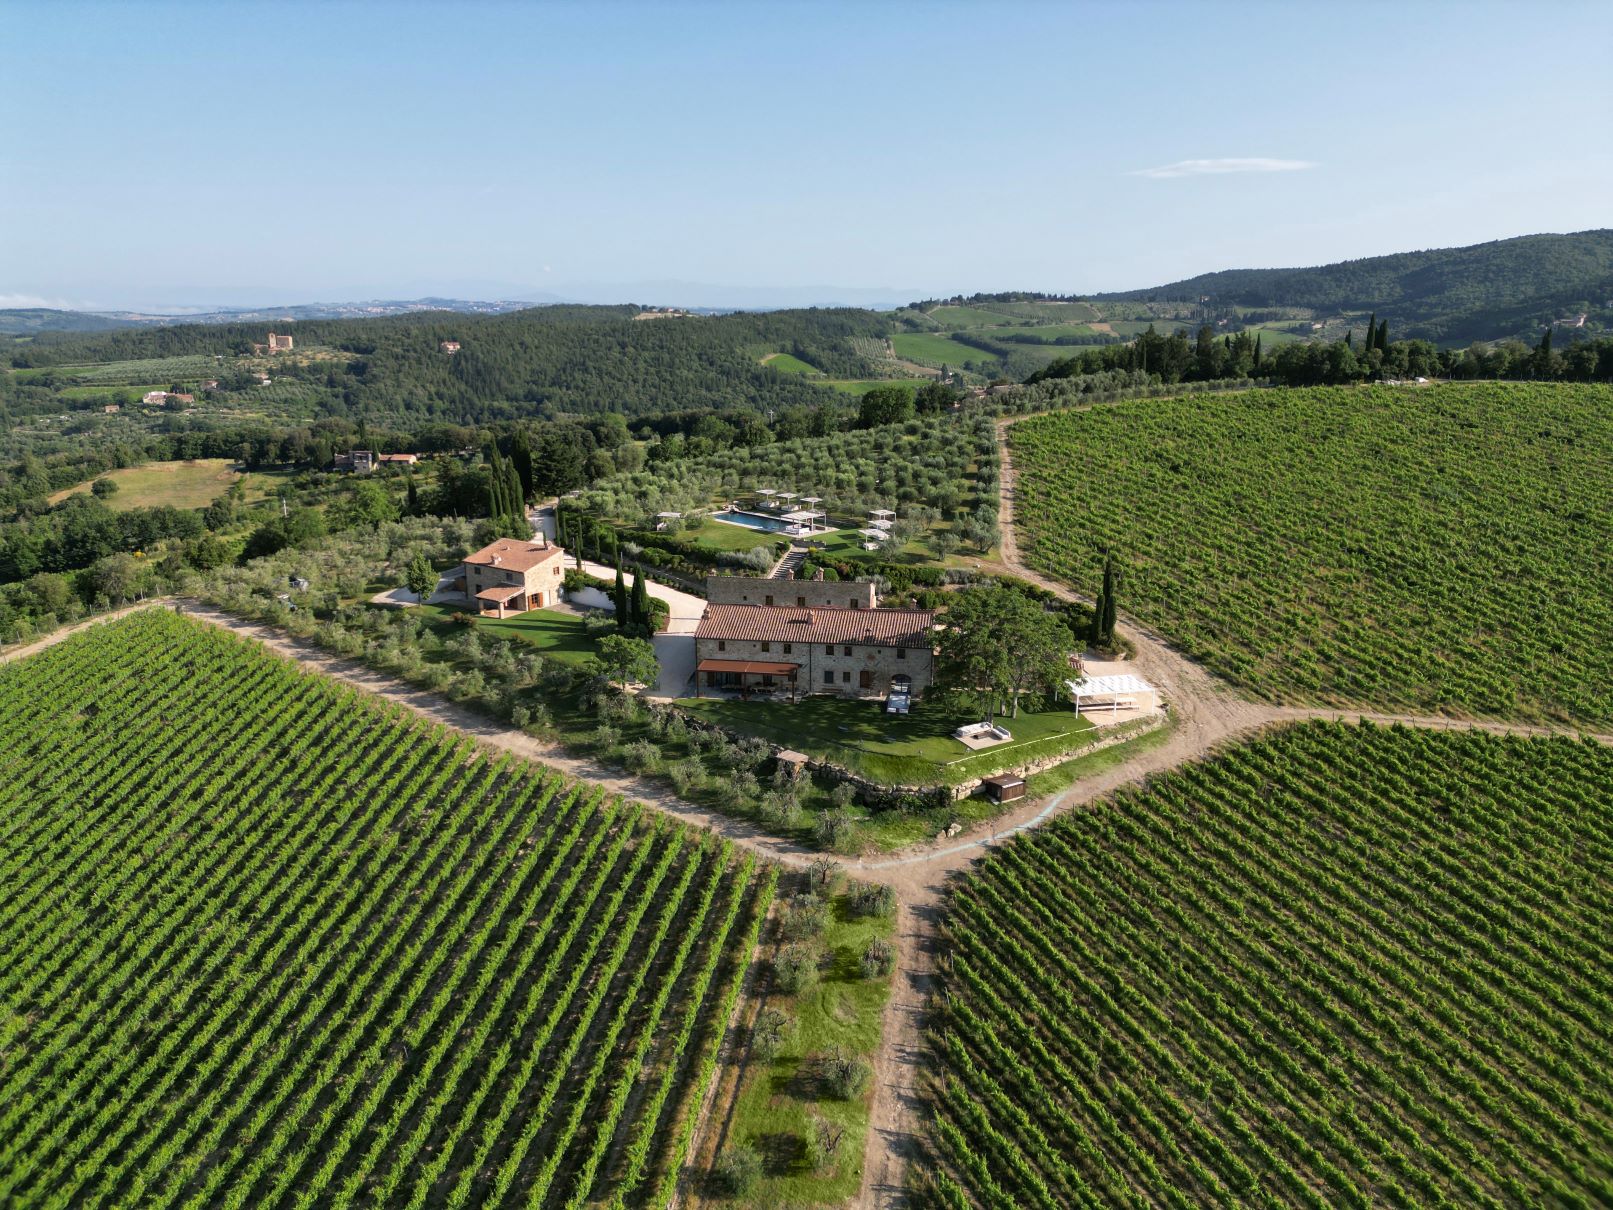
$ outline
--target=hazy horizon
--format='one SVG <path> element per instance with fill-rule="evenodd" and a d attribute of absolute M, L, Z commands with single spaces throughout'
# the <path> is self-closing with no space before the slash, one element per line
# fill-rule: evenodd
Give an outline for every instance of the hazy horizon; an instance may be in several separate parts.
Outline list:
<path fill-rule="evenodd" d="M 1548 23 L 1523 4 L 1401 9 L 1368 3 L 1349 12 L 1273 4 L 1241 5 L 1235 22 L 1202 5 L 1068 6 L 543 6 L 68 4 L 20 4 L 0 56 L 0 107 L 11 139 L 0 155 L 0 304 L 127 310 L 445 297 L 481 300 L 544 297 L 722 306 L 771 297 L 888 304 L 920 297 L 1020 289 L 1072 294 L 1137 289 L 1218 269 L 1302 265 L 1607 225 L 1613 150 L 1585 132 L 1613 109 L 1613 78 L 1599 62 L 1595 4 L 1559 6 Z"/>

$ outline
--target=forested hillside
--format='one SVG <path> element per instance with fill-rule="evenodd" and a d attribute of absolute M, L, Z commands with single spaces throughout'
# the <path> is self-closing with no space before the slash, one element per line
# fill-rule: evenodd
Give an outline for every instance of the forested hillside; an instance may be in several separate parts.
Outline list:
<path fill-rule="evenodd" d="M 867 377 L 876 373 L 867 356 L 889 324 L 876 313 L 847 309 L 640 319 L 634 307 L 543 307 L 494 317 L 435 313 L 369 320 L 310 321 L 290 326 L 299 355 L 271 358 L 276 384 L 302 383 L 324 403 L 318 411 L 367 416 L 387 424 L 429 420 L 474 423 L 515 416 L 615 412 L 631 416 L 674 410 L 747 406 L 764 409 L 820 402 L 834 397 L 827 388 L 759 364 L 763 354 L 782 351 L 832 377 Z M 267 336 L 264 324 L 190 325 L 95 334 L 47 333 L 12 344 L 10 363 L 20 369 L 65 368 L 93 363 L 204 355 L 244 356 Z M 331 356 L 304 358 L 303 350 L 329 350 Z M 443 341 L 458 342 L 457 353 L 443 352 Z"/>
<path fill-rule="evenodd" d="M 1305 268 L 1245 269 L 1215 272 L 1149 289 L 1097 296 L 1107 300 L 1210 299 L 1218 305 L 1263 308 L 1310 308 L 1320 315 L 1348 312 L 1375 312 L 1403 334 L 1452 344 L 1532 333 L 1572 312 L 1608 310 L 1613 296 L 1613 228 L 1572 233 L 1534 235 L 1457 248 L 1418 251 Z"/>

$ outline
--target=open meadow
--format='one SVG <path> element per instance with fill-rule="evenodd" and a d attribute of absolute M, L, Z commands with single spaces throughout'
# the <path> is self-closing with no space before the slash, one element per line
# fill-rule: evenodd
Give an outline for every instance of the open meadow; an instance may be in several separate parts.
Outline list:
<path fill-rule="evenodd" d="M 157 608 L 93 628 L 0 671 L 0 731 L 7 769 L 0 886 L 0 1203 L 71 1205 L 664 1205 L 681 1171 L 729 1009 L 771 896 L 775 871 L 705 836 L 370 699 L 233 636 Z"/>
<path fill-rule="evenodd" d="M 241 473 L 228 459 L 196 459 L 192 460 L 155 462 L 109 471 L 96 478 L 111 480 L 119 490 L 106 500 L 110 507 L 119 511 L 143 507 L 203 508 L 224 494 L 234 483 L 243 481 L 248 504 L 273 495 L 276 475 L 262 472 Z M 49 496 L 49 502 L 54 504 L 70 495 L 91 491 L 91 482 L 86 482 Z"/>
<path fill-rule="evenodd" d="M 1613 1089 L 1606 1070 L 1613 995 L 1613 750 L 1588 742 L 1310 722 L 1247 744 L 1012 840 L 954 884 L 942 926 L 942 975 L 930 1032 L 934 1063 L 930 1204 L 955 1207 L 1200 1206 L 1591 1206 L 1613 1202 Z"/>
<path fill-rule="evenodd" d="M 1105 550 L 1113 550 L 1122 572 L 1119 606 L 1246 690 L 1266 699 L 1608 726 L 1613 720 L 1613 391 L 1602 385 L 1458 384 L 1421 388 L 1325 388 L 1145 402 L 1027 419 L 1010 430 L 1022 555 L 1031 565 L 1087 593 L 1097 590 Z"/>

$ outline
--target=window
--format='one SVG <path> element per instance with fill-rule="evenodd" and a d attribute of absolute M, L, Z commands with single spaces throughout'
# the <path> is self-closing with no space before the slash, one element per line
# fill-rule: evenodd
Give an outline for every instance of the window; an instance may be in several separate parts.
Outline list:
<path fill-rule="evenodd" d="M 773 595 L 769 594 L 765 596 L 765 605 L 770 607 L 774 605 L 774 599 Z"/>
<path fill-rule="evenodd" d="M 770 652 L 771 650 L 770 642 L 766 641 L 762 641 L 760 645 L 761 652 Z"/>
<path fill-rule="evenodd" d="M 848 602 L 848 608 L 857 609 L 861 607 L 861 604 L 859 600 L 854 599 Z"/>
<path fill-rule="evenodd" d="M 897 648 L 897 659 L 906 659 L 907 652 L 905 648 Z"/>
<path fill-rule="evenodd" d="M 806 607 L 806 598 L 803 596 L 797 596 L 797 607 Z"/>
<path fill-rule="evenodd" d="M 834 671 L 826 669 L 824 672 L 824 684 L 834 684 Z"/>
<path fill-rule="evenodd" d="M 792 646 L 789 642 L 782 645 L 782 652 L 785 654 L 792 654 Z"/>
<path fill-rule="evenodd" d="M 726 644 L 725 640 L 718 639 L 717 646 L 718 651 L 726 651 Z"/>
<path fill-rule="evenodd" d="M 853 652 L 851 645 L 844 645 L 842 653 L 845 656 L 851 656 Z"/>
<path fill-rule="evenodd" d="M 833 644 L 825 644 L 825 655 L 835 655 L 835 648 Z"/>
<path fill-rule="evenodd" d="M 843 670 L 841 674 L 841 679 L 842 683 L 850 683 L 850 670 Z"/>

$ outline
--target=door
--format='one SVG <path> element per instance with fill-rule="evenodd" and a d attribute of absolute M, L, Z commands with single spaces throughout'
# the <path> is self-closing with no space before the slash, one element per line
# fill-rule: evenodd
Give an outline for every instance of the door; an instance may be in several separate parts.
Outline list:
<path fill-rule="evenodd" d="M 866 669 L 859 672 L 859 689 L 866 690 L 873 688 L 873 675 L 871 671 Z"/>

